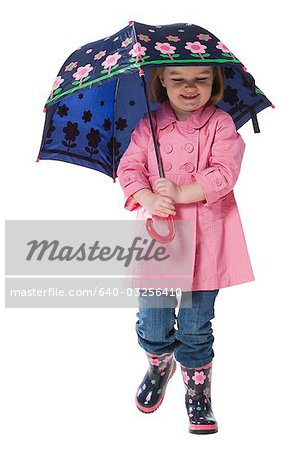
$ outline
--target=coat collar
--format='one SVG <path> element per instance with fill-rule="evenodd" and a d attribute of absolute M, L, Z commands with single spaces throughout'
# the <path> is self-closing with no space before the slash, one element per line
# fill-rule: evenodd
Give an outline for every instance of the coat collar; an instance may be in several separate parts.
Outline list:
<path fill-rule="evenodd" d="M 173 123 L 177 122 L 183 126 L 190 126 L 196 129 L 202 128 L 218 108 L 212 104 L 205 105 L 197 110 L 193 112 L 188 116 L 186 120 L 179 121 L 176 117 L 169 101 L 170 100 L 165 100 L 159 107 L 156 111 L 156 115 L 157 125 L 159 129 L 162 129 Z"/>

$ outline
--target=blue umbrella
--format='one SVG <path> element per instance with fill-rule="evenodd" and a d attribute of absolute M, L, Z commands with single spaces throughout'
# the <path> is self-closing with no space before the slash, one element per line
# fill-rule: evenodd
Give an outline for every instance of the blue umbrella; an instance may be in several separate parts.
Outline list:
<path fill-rule="evenodd" d="M 160 106 L 148 100 L 150 67 L 171 66 L 221 65 L 224 70 L 225 89 L 223 99 L 216 105 L 231 115 L 237 129 L 251 119 L 255 133 L 260 132 L 257 117 L 258 113 L 272 104 L 265 95 L 256 85 L 253 77 L 237 57 L 215 36 L 207 30 L 196 25 L 184 23 L 156 26 L 148 25 L 131 21 L 129 25 L 111 36 L 82 46 L 70 55 L 61 68 L 56 78 L 44 108 L 46 115 L 41 145 L 37 160 L 46 159 L 64 161 L 97 170 L 115 179 L 120 159 L 130 143 L 130 136 L 136 125 L 146 112 L 149 116 L 160 177 L 164 177 L 155 134 L 150 113 Z M 160 242 L 162 238 L 153 231 L 152 219 L 148 219 L 147 226 L 149 233 Z M 174 234 L 172 216 L 169 216 L 170 239 Z"/>

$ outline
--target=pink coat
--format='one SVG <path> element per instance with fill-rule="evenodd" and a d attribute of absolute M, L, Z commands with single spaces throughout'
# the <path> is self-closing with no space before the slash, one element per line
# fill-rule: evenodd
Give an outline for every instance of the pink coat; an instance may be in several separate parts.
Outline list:
<path fill-rule="evenodd" d="M 167 99 L 153 114 L 159 146 L 165 177 L 180 185 L 195 181 L 199 183 L 206 196 L 206 200 L 187 204 L 175 204 L 176 212 L 175 219 L 189 220 L 193 221 L 193 251 L 192 290 L 214 290 L 255 280 L 253 273 L 237 205 L 233 190 L 239 174 L 245 146 L 244 141 L 237 131 L 230 115 L 214 105 L 207 105 L 195 111 L 184 121 L 178 121 Z M 125 196 L 125 208 L 131 211 L 137 210 L 137 218 L 142 220 L 153 216 L 136 202 L 131 195 L 144 187 L 152 190 L 153 184 L 159 176 L 152 136 L 148 117 L 144 116 L 132 134 L 129 146 L 120 161 L 117 174 Z"/>

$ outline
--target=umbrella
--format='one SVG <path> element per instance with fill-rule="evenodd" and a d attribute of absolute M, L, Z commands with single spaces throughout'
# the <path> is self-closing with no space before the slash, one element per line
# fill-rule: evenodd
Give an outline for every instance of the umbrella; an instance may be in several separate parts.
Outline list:
<path fill-rule="evenodd" d="M 154 26 L 131 21 L 128 26 L 114 34 L 103 39 L 81 46 L 68 57 L 58 73 L 44 108 L 46 115 L 40 150 L 36 161 L 44 159 L 57 160 L 79 165 L 99 171 L 113 178 L 115 183 L 119 162 L 130 141 L 130 136 L 136 125 L 146 112 L 149 116 L 160 177 L 164 176 L 151 114 L 159 105 L 149 101 L 148 95 L 150 71 L 150 67 L 189 65 L 221 65 L 224 70 L 225 87 L 223 99 L 216 105 L 231 115 L 237 129 L 251 119 L 255 133 L 260 132 L 257 115 L 262 110 L 273 105 L 256 85 L 253 77 L 225 44 L 209 31 L 194 24 L 182 23 Z M 174 237 L 173 217 L 169 216 L 167 221 L 169 232 L 167 236 L 160 236 L 153 227 L 152 219 L 147 219 L 147 229 L 151 236 L 160 242 L 166 242 Z"/>

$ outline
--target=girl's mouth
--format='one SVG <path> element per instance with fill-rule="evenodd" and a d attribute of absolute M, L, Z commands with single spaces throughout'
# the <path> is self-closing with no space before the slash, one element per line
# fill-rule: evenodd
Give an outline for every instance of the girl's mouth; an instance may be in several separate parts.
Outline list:
<path fill-rule="evenodd" d="M 187 100 L 192 100 L 196 98 L 196 96 L 197 98 L 199 94 L 181 94 L 181 97 Z"/>

